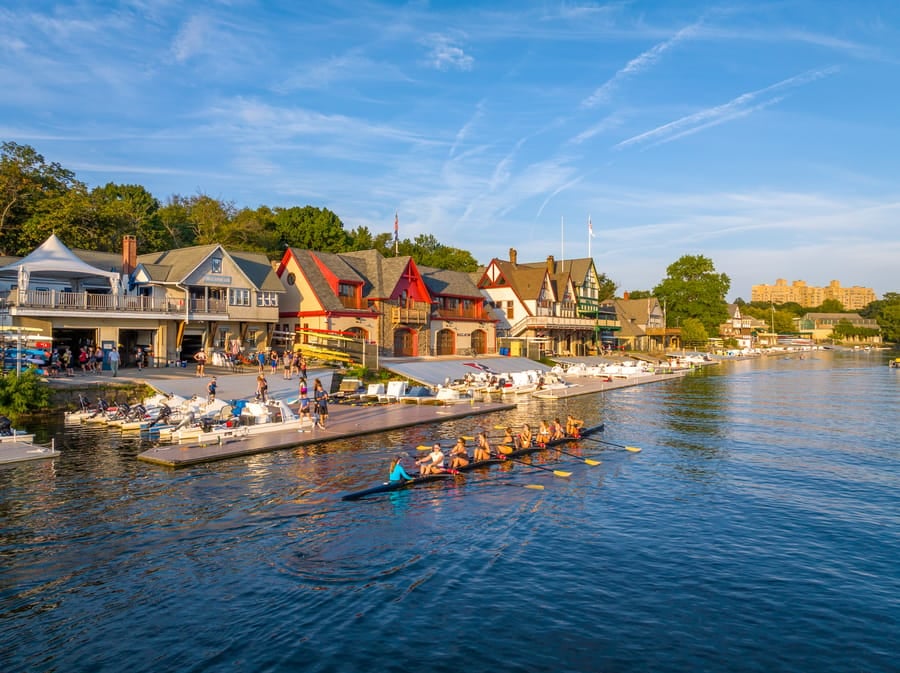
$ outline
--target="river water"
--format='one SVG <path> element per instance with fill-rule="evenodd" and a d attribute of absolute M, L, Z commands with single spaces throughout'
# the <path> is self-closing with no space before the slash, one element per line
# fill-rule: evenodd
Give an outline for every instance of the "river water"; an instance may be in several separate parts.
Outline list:
<path fill-rule="evenodd" d="M 510 413 L 369 436 L 337 444 L 282 451 L 173 471 L 137 462 L 140 440 L 89 429 L 65 430 L 50 419 L 42 432 L 55 432 L 64 452 L 61 458 L 0 468 L 0 618 L 0 668 L 5 672 L 194 671 L 458 671 L 851 672 L 897 671 L 900 652 L 900 465 L 896 430 L 900 403 L 900 372 L 886 367 L 884 357 L 821 351 L 804 358 L 770 358 L 717 365 L 680 380 L 613 391 L 558 403 L 531 401 Z M 461 479 L 351 503 L 339 496 L 383 479 L 391 449 L 560 414 L 570 411 L 588 421 L 606 420 L 605 441 L 642 447 L 640 454 L 586 440 L 573 449 L 603 462 L 593 467 L 568 456 L 537 454 L 534 461 L 573 473 L 568 479 L 527 465 L 509 464 Z"/>

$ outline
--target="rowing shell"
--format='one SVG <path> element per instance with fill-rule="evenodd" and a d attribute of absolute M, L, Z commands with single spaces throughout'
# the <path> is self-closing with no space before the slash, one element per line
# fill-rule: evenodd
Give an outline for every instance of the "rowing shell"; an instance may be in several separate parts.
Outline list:
<path fill-rule="evenodd" d="M 356 500 L 371 495 L 400 490 L 416 486 L 420 484 L 448 479 L 455 474 L 446 472 L 415 477 L 409 480 L 386 482 L 364 490 L 343 495 L 341 500 L 348 501 Z M 457 469 L 456 472 L 470 471 L 477 468 L 505 462 L 510 458 L 522 456 L 571 441 L 577 441 L 577 437 L 565 437 L 560 439 L 548 441 L 544 446 L 536 445 L 515 450 L 501 457 L 478 461 L 474 461 Z M 580 437 L 585 437 L 603 431 L 605 425 L 601 423 L 581 430 Z"/>
<path fill-rule="evenodd" d="M 437 481 L 453 477 L 455 474 L 447 473 L 438 473 L 415 477 L 409 480 L 391 481 L 383 483 L 365 490 L 351 493 L 342 496 L 342 500 L 347 501 L 356 500 L 371 495 L 400 490 L 429 482 Z"/>

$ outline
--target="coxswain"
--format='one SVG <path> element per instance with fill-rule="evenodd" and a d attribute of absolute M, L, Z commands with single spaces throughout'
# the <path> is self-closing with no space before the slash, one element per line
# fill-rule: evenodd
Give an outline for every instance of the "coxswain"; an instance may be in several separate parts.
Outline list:
<path fill-rule="evenodd" d="M 399 453 L 392 461 L 389 472 L 389 481 L 394 482 L 414 479 L 406 471 L 402 463 L 403 459 L 409 457 L 408 453 Z"/>

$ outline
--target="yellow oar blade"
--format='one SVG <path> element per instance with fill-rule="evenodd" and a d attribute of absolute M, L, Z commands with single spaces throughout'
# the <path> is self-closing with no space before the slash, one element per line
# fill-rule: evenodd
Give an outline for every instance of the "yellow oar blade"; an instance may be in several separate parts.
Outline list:
<path fill-rule="evenodd" d="M 420 445 L 416 447 L 416 450 L 421 451 L 430 451 L 432 447 L 427 445 Z"/>
<path fill-rule="evenodd" d="M 499 430 L 505 430 L 505 429 L 510 426 L 497 425 L 494 425 L 493 428 Z"/>
<path fill-rule="evenodd" d="M 526 484 L 522 487 L 529 489 L 540 490 L 544 490 L 545 486 L 538 484 Z"/>
<path fill-rule="evenodd" d="M 634 452 L 640 452 L 642 449 L 640 447 L 630 446 L 626 446 L 624 447 L 627 451 Z"/>
<path fill-rule="evenodd" d="M 472 441 L 476 438 L 473 436 L 461 436 L 461 438 L 467 441 Z"/>
<path fill-rule="evenodd" d="M 601 461 L 594 460 L 590 459 L 584 459 L 585 463 L 592 466 L 596 466 L 601 464 Z"/>
<path fill-rule="evenodd" d="M 554 475 L 561 477 L 569 477 L 573 474 L 570 472 L 563 471 L 557 470 L 553 470 Z"/>

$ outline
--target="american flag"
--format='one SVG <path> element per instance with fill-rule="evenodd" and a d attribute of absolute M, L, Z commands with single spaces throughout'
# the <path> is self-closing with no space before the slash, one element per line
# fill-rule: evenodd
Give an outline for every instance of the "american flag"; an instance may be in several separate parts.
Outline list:
<path fill-rule="evenodd" d="M 399 240 L 399 220 L 398 215 L 399 214 L 395 213 L 394 232 L 394 240 L 397 241 Z"/>

